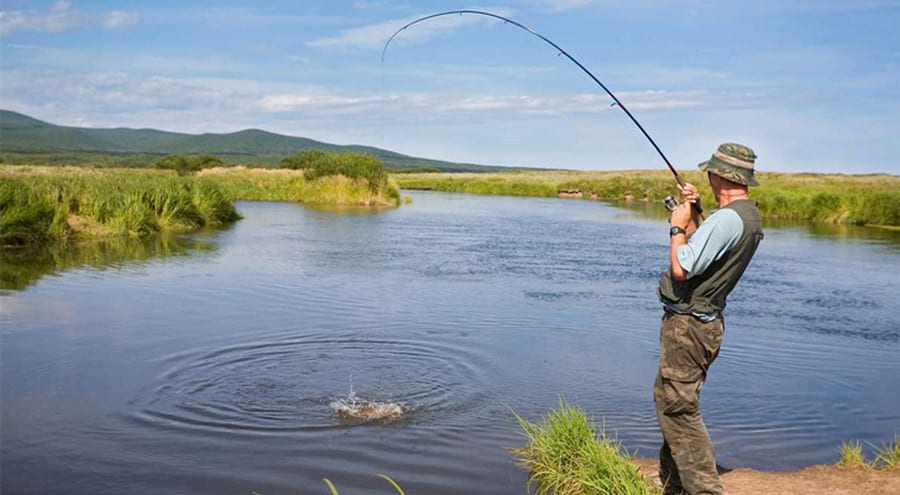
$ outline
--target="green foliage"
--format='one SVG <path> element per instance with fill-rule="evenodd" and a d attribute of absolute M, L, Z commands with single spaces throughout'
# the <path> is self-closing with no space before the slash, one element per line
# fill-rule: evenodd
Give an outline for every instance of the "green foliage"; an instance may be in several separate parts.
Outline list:
<path fill-rule="evenodd" d="M 863 452 L 862 446 L 858 440 L 854 442 L 842 442 L 839 449 L 840 457 L 835 466 L 853 468 L 868 468 L 892 470 L 896 469 L 900 469 L 900 433 L 894 437 L 894 442 L 882 445 L 880 447 L 870 444 L 869 445 L 874 448 L 874 458 L 871 462 L 867 462 Z"/>
<path fill-rule="evenodd" d="M 853 468 L 868 467 L 867 463 L 862 452 L 862 447 L 859 441 L 854 442 L 842 442 L 841 446 L 839 450 L 841 458 L 836 464 L 836 466 Z"/>
<path fill-rule="evenodd" d="M 856 176 L 840 175 L 759 173 L 761 186 L 750 189 L 750 198 L 758 202 L 761 214 L 766 219 L 863 225 L 900 226 L 900 177 L 888 175 L 868 175 Z M 664 171 L 574 172 L 553 172 L 527 172 L 492 174 L 406 174 L 394 176 L 402 188 L 435 190 L 485 194 L 551 197 L 563 190 L 579 190 L 586 199 L 617 201 L 629 199 L 659 202 L 667 195 L 678 195 L 671 175 Z M 696 172 L 682 172 L 682 178 L 698 186 L 706 211 L 714 210 L 716 203 L 705 176 Z"/>
<path fill-rule="evenodd" d="M 75 238 L 129 236 L 137 237 L 166 230 L 186 230 L 208 225 L 217 225 L 237 220 L 239 216 L 231 203 L 217 186 L 203 178 L 181 177 L 154 171 L 95 170 L 74 168 L 30 168 L 2 166 L 0 170 L 0 190 L 2 238 L 0 244 L 7 245 L 41 244 L 48 242 L 64 242 Z"/>
<path fill-rule="evenodd" d="M 329 159 L 330 155 L 329 153 L 319 150 L 306 150 L 294 155 L 289 156 L 282 159 L 280 164 L 281 168 L 293 169 L 294 170 L 312 168 L 316 168 Z"/>
<path fill-rule="evenodd" d="M 324 177 L 338 175 L 353 179 L 365 179 L 373 192 L 385 188 L 387 184 L 387 175 L 380 160 L 376 156 L 359 153 L 330 153 L 307 151 L 293 157 L 294 162 L 301 164 L 304 171 L 304 176 L 309 182 Z"/>
<path fill-rule="evenodd" d="M 872 466 L 881 469 L 900 469 L 900 432 L 895 437 L 894 442 L 876 448 L 876 454 Z"/>
<path fill-rule="evenodd" d="M 536 494 L 575 495 L 647 495 L 659 493 L 641 474 L 632 462 L 620 442 L 607 436 L 603 427 L 599 433 L 582 409 L 565 404 L 561 399 L 557 410 L 551 410 L 541 424 L 531 423 L 516 415 L 517 419 L 525 432 L 527 444 L 524 448 L 512 449 L 518 457 L 518 462 L 530 471 L 529 483 L 536 486 Z"/>
<path fill-rule="evenodd" d="M 50 197 L 42 194 L 26 181 L 7 177 L 0 177 L 0 245 L 9 246 L 19 246 L 42 243 L 49 240 L 56 234 L 61 234 L 65 232 L 65 228 L 61 225 L 55 209 Z"/>
<path fill-rule="evenodd" d="M 154 167 L 158 169 L 170 170 L 174 170 L 180 175 L 186 175 L 198 172 L 203 169 L 219 167 L 224 166 L 224 162 L 219 158 L 209 155 L 169 155 L 155 162 Z"/>

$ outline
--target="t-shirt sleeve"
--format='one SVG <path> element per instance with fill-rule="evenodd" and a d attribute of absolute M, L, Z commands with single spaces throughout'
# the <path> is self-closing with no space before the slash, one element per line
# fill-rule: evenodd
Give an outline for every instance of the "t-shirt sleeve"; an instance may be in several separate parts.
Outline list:
<path fill-rule="evenodd" d="M 737 212 L 731 209 L 723 208 L 711 214 L 688 239 L 686 244 L 678 248 L 677 254 L 680 265 L 688 274 L 688 278 L 701 274 L 714 262 L 735 245 L 743 233 L 743 222 Z"/>

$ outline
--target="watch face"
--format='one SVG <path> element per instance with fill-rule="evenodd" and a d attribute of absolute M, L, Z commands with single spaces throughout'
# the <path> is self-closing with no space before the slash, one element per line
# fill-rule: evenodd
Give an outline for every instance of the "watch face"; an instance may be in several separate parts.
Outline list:
<path fill-rule="evenodd" d="M 670 228 L 670 236 L 673 236 L 680 233 L 685 233 L 685 230 L 680 227 L 676 226 L 674 226 Z"/>

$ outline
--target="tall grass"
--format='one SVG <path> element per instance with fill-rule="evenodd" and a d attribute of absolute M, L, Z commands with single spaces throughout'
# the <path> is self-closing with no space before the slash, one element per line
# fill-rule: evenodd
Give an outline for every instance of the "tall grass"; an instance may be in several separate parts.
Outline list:
<path fill-rule="evenodd" d="M 232 202 L 238 200 L 295 201 L 331 205 L 380 206 L 397 206 L 401 200 L 396 182 L 386 176 L 374 187 L 367 176 L 351 177 L 329 174 L 310 179 L 302 171 L 235 168 L 205 169 L 196 176 L 180 176 L 170 171 L 139 169 L 95 169 L 75 167 L 0 166 L 0 246 L 22 246 L 91 238 L 103 238 L 120 236 L 139 237 L 158 232 L 191 230 L 199 227 L 221 225 L 240 218 Z"/>
<path fill-rule="evenodd" d="M 895 437 L 894 442 L 882 446 L 877 448 L 873 465 L 878 468 L 889 469 L 900 469 L 900 432 Z"/>
<path fill-rule="evenodd" d="M 856 468 L 868 466 L 862 451 L 862 447 L 859 441 L 854 442 L 843 442 L 839 448 L 840 458 L 836 465 L 842 467 Z"/>
<path fill-rule="evenodd" d="M 219 188 L 208 180 L 177 176 L 170 173 L 146 170 L 98 170 L 81 168 L 19 167 L 0 166 L 0 245 L 10 246 L 39 244 L 87 238 L 124 236 L 137 237 L 163 231 L 187 230 L 209 225 L 214 226 L 237 220 L 239 216 L 230 201 Z"/>
<path fill-rule="evenodd" d="M 400 201 L 399 189 L 394 181 L 385 177 L 383 184 L 374 188 L 366 177 L 351 177 L 335 174 L 318 176 L 313 179 L 308 177 L 304 170 L 278 169 L 248 169 L 241 167 L 202 170 L 198 175 L 209 180 L 219 186 L 229 199 L 238 200 L 295 201 L 315 204 L 377 206 L 397 206 Z"/>
<path fill-rule="evenodd" d="M 894 442 L 878 446 L 869 444 L 874 450 L 874 459 L 868 463 L 863 453 L 863 449 L 861 444 L 858 440 L 854 442 L 843 442 L 839 448 L 840 458 L 835 464 L 840 467 L 861 468 L 890 469 L 888 470 L 900 469 L 900 433 L 894 437 Z"/>
<path fill-rule="evenodd" d="M 900 226 L 900 176 L 879 174 L 872 175 L 759 173 L 760 187 L 750 189 L 751 198 L 759 203 L 761 213 L 765 218 L 812 222 L 842 223 L 864 225 Z M 585 198 L 615 201 L 629 199 L 659 201 L 667 195 L 677 193 L 671 174 L 665 171 L 573 172 L 569 171 L 519 172 L 484 174 L 408 174 L 395 176 L 401 188 L 429 189 L 453 192 L 522 196 L 553 197 L 563 190 L 579 190 Z M 698 186 L 704 203 L 711 210 L 715 205 L 715 200 L 708 186 L 706 176 L 698 172 L 689 171 L 680 173 L 684 179 Z"/>
<path fill-rule="evenodd" d="M 580 408 L 570 406 L 561 400 L 557 409 L 551 410 L 540 425 L 516 416 L 526 435 L 527 445 L 522 448 L 512 449 L 521 465 L 529 470 L 529 486 L 535 488 L 537 494 L 572 495 L 648 495 L 661 493 L 658 489 L 650 485 L 632 462 L 620 442 L 607 436 L 604 428 L 597 429 Z"/>

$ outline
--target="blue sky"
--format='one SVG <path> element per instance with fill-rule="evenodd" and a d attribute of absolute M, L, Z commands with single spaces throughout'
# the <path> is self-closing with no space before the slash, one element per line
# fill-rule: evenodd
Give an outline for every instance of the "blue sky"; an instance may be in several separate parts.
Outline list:
<path fill-rule="evenodd" d="M 692 169 L 724 141 L 742 142 L 757 150 L 759 170 L 900 174 L 900 0 L 759 0 L 752 2 L 673 0 L 528 0 L 469 3 L 359 0 L 239 2 L 87 1 L 48 2 L 4 0 L 0 5 L 0 106 L 59 124 L 99 127 L 145 127 L 196 133 L 258 128 L 340 144 L 365 144 L 423 157 L 487 164 L 584 169 L 664 168 L 664 164 L 643 136 L 592 80 L 542 41 L 514 27 L 480 16 L 450 16 L 418 24 L 395 38 L 382 64 L 380 50 L 391 32 L 416 17 L 446 10 L 476 8 L 508 16 L 553 40 L 578 59 L 609 87 L 639 119 L 677 168 Z"/>

